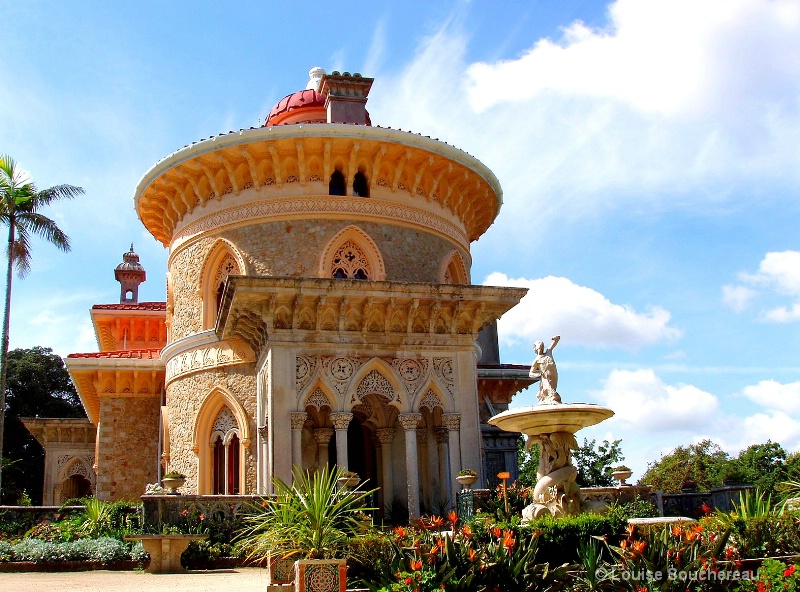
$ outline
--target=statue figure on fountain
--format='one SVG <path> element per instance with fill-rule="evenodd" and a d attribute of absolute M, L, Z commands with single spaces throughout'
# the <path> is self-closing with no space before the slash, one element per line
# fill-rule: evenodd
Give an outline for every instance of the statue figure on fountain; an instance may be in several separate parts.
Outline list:
<path fill-rule="evenodd" d="M 545 350 L 543 341 L 535 341 L 533 348 L 537 355 L 532 364 L 530 369 L 529 376 L 540 380 L 539 385 L 539 391 L 537 397 L 540 405 L 545 404 L 557 404 L 561 403 L 561 398 L 557 391 L 558 373 L 556 364 L 552 352 L 560 340 L 560 336 L 553 336 L 550 346 Z"/>

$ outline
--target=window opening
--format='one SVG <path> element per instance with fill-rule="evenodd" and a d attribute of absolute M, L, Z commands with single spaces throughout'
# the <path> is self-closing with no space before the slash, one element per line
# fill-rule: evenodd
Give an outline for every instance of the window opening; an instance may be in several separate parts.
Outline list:
<path fill-rule="evenodd" d="M 366 176 L 362 172 L 358 171 L 355 176 L 353 183 L 353 196 L 369 197 L 369 187 Z"/>
<path fill-rule="evenodd" d="M 346 181 L 344 176 L 340 170 L 336 169 L 331 175 L 329 183 L 329 195 L 333 195 L 342 196 L 346 195 Z"/>
<path fill-rule="evenodd" d="M 213 425 L 211 439 L 213 463 L 212 471 L 213 479 L 213 494 L 230 495 L 238 494 L 240 490 L 239 476 L 240 472 L 240 443 L 238 431 L 238 425 L 235 418 L 229 408 L 224 407 L 219 413 Z"/>
<path fill-rule="evenodd" d="M 357 244 L 351 240 L 347 240 L 336 252 L 333 258 L 333 268 L 332 277 L 336 279 L 350 279 L 365 280 L 369 279 L 369 265 L 365 256 Z"/>

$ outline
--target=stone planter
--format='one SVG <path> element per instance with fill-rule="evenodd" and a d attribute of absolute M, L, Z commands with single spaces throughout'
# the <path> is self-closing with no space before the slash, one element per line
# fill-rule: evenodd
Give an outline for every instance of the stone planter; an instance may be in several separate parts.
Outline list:
<path fill-rule="evenodd" d="M 346 592 L 346 563 L 345 559 L 323 560 L 304 559 L 295 561 L 295 576 L 294 580 L 296 592 Z"/>
<path fill-rule="evenodd" d="M 354 477 L 341 477 L 337 479 L 337 483 L 340 488 L 353 489 L 357 487 L 360 482 L 360 477 L 356 476 Z"/>
<path fill-rule="evenodd" d="M 461 476 L 457 476 L 456 480 L 462 485 L 463 489 L 467 490 L 471 489 L 471 487 L 477 480 L 477 476 L 471 475 L 463 475 Z"/>
<path fill-rule="evenodd" d="M 183 486 L 186 480 L 185 478 L 163 478 L 161 481 L 163 487 L 169 490 L 169 494 L 174 495 L 179 495 L 177 489 Z"/>
<path fill-rule="evenodd" d="M 205 534 L 192 535 L 188 534 L 158 535 L 142 535 L 128 535 L 123 538 L 127 541 L 141 541 L 145 550 L 150 556 L 150 562 L 146 571 L 150 573 L 185 573 L 186 569 L 181 566 L 181 556 L 192 540 L 206 540 L 209 536 Z"/>
<path fill-rule="evenodd" d="M 616 470 L 612 472 L 612 477 L 618 480 L 621 486 L 627 485 L 626 480 L 631 477 L 633 471 L 627 470 Z"/>

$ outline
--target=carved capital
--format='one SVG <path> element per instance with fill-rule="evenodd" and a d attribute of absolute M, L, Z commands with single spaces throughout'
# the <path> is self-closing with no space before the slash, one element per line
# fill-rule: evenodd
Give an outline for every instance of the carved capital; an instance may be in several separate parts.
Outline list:
<path fill-rule="evenodd" d="M 386 445 L 391 444 L 394 438 L 395 432 L 395 428 L 379 428 L 376 433 L 378 439 L 381 445 Z"/>
<path fill-rule="evenodd" d="M 314 430 L 313 435 L 315 440 L 317 444 L 328 444 L 333 436 L 334 434 L 334 429 L 330 428 L 318 428 Z"/>
<path fill-rule="evenodd" d="M 418 413 L 405 413 L 398 416 L 398 420 L 406 431 L 412 430 L 416 430 L 417 427 L 422 418 L 422 414 Z"/>
<path fill-rule="evenodd" d="M 304 424 L 307 419 L 307 412 L 290 412 L 291 429 L 302 429 Z"/>
<path fill-rule="evenodd" d="M 448 443 L 449 439 L 449 430 L 445 427 L 438 427 L 434 429 L 436 440 L 439 444 L 443 444 Z"/>
<path fill-rule="evenodd" d="M 418 428 L 417 431 L 417 442 L 420 444 L 426 444 L 428 440 L 428 432 L 427 428 Z"/>
<path fill-rule="evenodd" d="M 266 440 L 268 436 L 268 426 L 264 426 L 258 427 L 258 434 L 262 440 Z"/>
<path fill-rule="evenodd" d="M 460 430 L 461 413 L 449 413 L 442 415 L 442 423 L 446 426 L 448 430 Z"/>
<path fill-rule="evenodd" d="M 330 419 L 336 430 L 347 430 L 350 423 L 353 417 L 353 413 L 341 412 L 337 413 L 330 413 Z"/>

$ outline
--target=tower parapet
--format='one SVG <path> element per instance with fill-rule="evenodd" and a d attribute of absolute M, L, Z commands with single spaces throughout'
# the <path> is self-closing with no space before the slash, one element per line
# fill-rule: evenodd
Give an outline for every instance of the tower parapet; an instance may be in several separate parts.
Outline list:
<path fill-rule="evenodd" d="M 115 279 L 121 283 L 120 303 L 127 303 L 134 304 L 138 303 L 138 286 L 146 280 L 146 271 L 139 261 L 139 256 L 134 250 L 133 243 L 131 243 L 130 250 L 123 254 L 123 262 L 118 265 L 115 269 Z"/>

